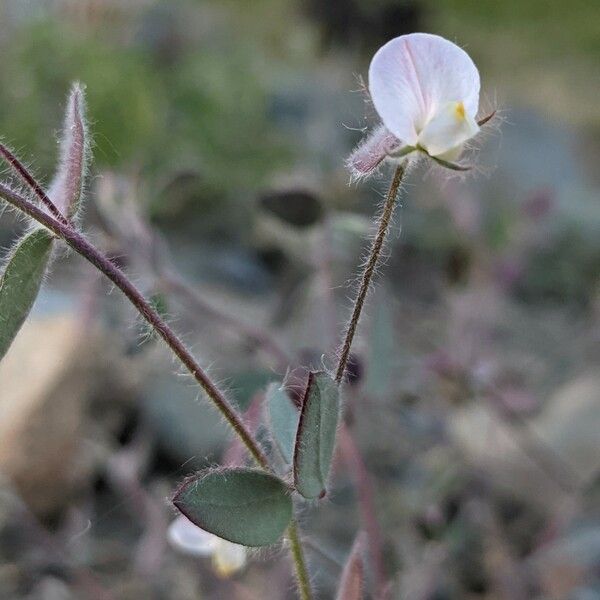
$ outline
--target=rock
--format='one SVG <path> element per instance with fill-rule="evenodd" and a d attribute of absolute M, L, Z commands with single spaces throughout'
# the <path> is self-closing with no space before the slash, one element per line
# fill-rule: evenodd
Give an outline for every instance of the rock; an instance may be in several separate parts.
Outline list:
<path fill-rule="evenodd" d="M 600 528 L 595 521 L 580 521 L 578 525 L 548 546 L 542 547 L 534 558 L 534 564 L 540 575 L 544 590 L 549 598 L 597 598 L 597 588 L 590 590 L 591 595 L 578 594 L 580 589 L 583 593 L 583 586 L 588 583 L 598 583 L 595 572 L 600 561 Z"/>
<path fill-rule="evenodd" d="M 32 319 L 25 325 L 0 365 L 0 470 L 14 486 L 31 510 L 41 516 L 51 515 L 64 506 L 84 471 L 81 433 L 84 416 L 84 403 L 90 380 L 83 374 L 89 353 L 89 344 L 82 337 L 75 318 L 60 316 Z"/>
<path fill-rule="evenodd" d="M 460 447 L 468 461 L 489 475 L 488 479 L 493 485 L 527 501 L 550 508 L 564 499 L 557 488 L 556 477 L 571 486 L 585 485 L 600 469 L 600 447 L 598 443 L 598 432 L 600 428 L 600 375 L 589 373 L 580 376 L 556 391 L 546 404 L 540 415 L 529 420 L 528 435 L 524 435 L 517 427 L 506 423 L 482 402 L 456 411 L 449 425 L 450 433 L 455 443 Z M 535 457 L 542 453 L 541 461 Z"/>
<path fill-rule="evenodd" d="M 599 442 L 600 422 L 600 374 L 590 373 L 581 376 L 559 389 L 551 399 L 543 413 L 533 423 L 535 430 L 570 467 L 574 476 L 583 482 L 587 482 L 596 473 L 600 470 L 600 446 Z"/>
<path fill-rule="evenodd" d="M 42 579 L 28 598 L 28 600 L 74 600 L 74 596 L 67 583 L 64 582 L 56 578 L 48 576 Z"/>

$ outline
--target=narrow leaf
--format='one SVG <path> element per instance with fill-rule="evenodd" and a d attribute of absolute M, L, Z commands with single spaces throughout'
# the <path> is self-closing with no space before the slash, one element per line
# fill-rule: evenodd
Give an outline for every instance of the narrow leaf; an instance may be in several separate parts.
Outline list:
<path fill-rule="evenodd" d="M 79 83 L 75 83 L 72 87 L 68 100 L 64 121 L 63 134 L 60 143 L 60 160 L 58 169 L 50 188 L 49 195 L 61 213 L 69 217 L 75 216 L 80 206 L 83 193 L 85 176 L 89 160 L 89 143 L 87 139 L 87 130 L 85 122 L 85 100 L 83 87 Z"/>
<path fill-rule="evenodd" d="M 294 481 L 297 491 L 306 498 L 311 499 L 324 497 L 334 448 L 339 415 L 339 389 L 331 377 L 325 372 L 310 372 L 304 399 L 295 443 L 294 456 Z"/>
<path fill-rule="evenodd" d="M 337 593 L 336 600 L 361 600 L 363 597 L 364 581 L 364 569 L 363 556 L 365 541 L 365 536 L 362 532 L 357 535 L 354 543 L 342 573 Z"/>
<path fill-rule="evenodd" d="M 188 519 L 201 528 L 226 540 L 246 546 L 266 546 L 277 542 L 290 522 L 292 514 L 292 502 L 287 485 L 277 477 L 262 471 L 246 468 L 232 468 L 205 471 L 185 480 L 175 495 L 173 503 Z"/>
<path fill-rule="evenodd" d="M 36 229 L 23 237 L 16 245 L 9 257 L 0 279 L 0 359 L 3 358 L 28 315 L 39 292 L 51 252 L 53 237 L 51 233 L 44 229 Z"/>
<path fill-rule="evenodd" d="M 278 383 L 273 383 L 267 388 L 266 399 L 268 409 L 269 423 L 273 439 L 277 447 L 286 463 L 291 464 L 293 459 L 295 441 L 299 418 L 299 412 L 285 390 Z"/>

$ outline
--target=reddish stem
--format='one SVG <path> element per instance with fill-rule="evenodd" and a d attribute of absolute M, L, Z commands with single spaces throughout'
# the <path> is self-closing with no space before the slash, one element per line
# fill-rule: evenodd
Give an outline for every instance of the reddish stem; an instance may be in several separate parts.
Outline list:
<path fill-rule="evenodd" d="M 240 416 L 203 370 L 183 343 L 122 271 L 91 244 L 77 231 L 69 225 L 52 217 L 12 190 L 0 183 L 0 196 L 15 207 L 46 227 L 92 264 L 119 288 L 137 309 L 141 315 L 154 329 L 193 376 L 247 448 L 258 464 L 269 471 L 268 459 Z"/>
<path fill-rule="evenodd" d="M 378 221 L 378 230 L 372 243 L 368 258 L 361 275 L 361 280 L 354 304 L 352 314 L 344 338 L 335 375 L 335 382 L 341 385 L 349 361 L 351 348 L 369 289 L 378 264 L 385 239 L 391 223 L 398 193 L 406 168 L 401 164 L 396 169 L 389 188 L 381 215 Z"/>
<path fill-rule="evenodd" d="M 39 199 L 48 209 L 54 217 L 67 226 L 69 222 L 62 214 L 35 179 L 31 175 L 28 171 L 15 155 L 4 145 L 0 142 L 0 154 L 9 164 L 26 185 L 28 185 Z"/>
<path fill-rule="evenodd" d="M 192 287 L 171 271 L 161 275 L 160 281 L 166 291 L 172 291 L 179 295 L 196 311 L 201 311 L 214 318 L 224 325 L 230 328 L 260 346 L 276 360 L 278 369 L 285 371 L 292 361 L 284 349 L 271 337 L 258 327 L 248 324 L 234 316 L 226 313 L 215 307 L 207 301 Z"/>
<path fill-rule="evenodd" d="M 369 553 L 371 564 L 375 577 L 376 597 L 381 598 L 387 585 L 382 548 L 382 536 L 376 513 L 372 481 L 369 473 L 363 461 L 359 450 L 353 437 L 346 424 L 342 424 L 339 434 L 339 438 L 343 457 L 349 471 L 354 477 L 358 495 L 358 503 L 368 542 Z"/>

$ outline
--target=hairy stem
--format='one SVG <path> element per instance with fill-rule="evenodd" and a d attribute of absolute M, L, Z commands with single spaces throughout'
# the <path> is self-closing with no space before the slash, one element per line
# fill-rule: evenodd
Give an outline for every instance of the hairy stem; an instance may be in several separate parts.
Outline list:
<path fill-rule="evenodd" d="M 39 184 L 14 154 L 4 145 L 0 142 L 0 156 L 6 160 L 17 174 L 27 186 L 29 186 L 38 198 L 48 209 L 53 216 L 66 226 L 70 223 L 62 214 L 45 192 Z"/>
<path fill-rule="evenodd" d="M 159 277 L 159 284 L 167 292 L 172 291 L 178 295 L 196 312 L 201 312 L 208 315 L 225 326 L 232 329 L 261 347 L 276 360 L 278 369 L 285 371 L 291 363 L 291 359 L 279 344 L 265 332 L 258 327 L 248 324 L 237 317 L 227 313 L 214 306 L 203 298 L 198 292 L 175 273 L 167 270 Z"/>
<path fill-rule="evenodd" d="M 383 598 L 383 591 L 386 585 L 386 575 L 383 557 L 382 538 L 381 528 L 378 521 L 375 505 L 375 497 L 372 480 L 354 437 L 348 422 L 343 421 L 338 432 L 339 447 L 341 451 L 342 460 L 347 464 L 347 469 L 352 476 L 357 495 L 357 501 L 364 529 L 366 532 L 371 565 L 374 574 L 375 598 Z M 335 300 L 332 293 L 333 289 L 328 253 L 324 250 L 318 253 L 318 264 L 324 289 L 323 296 L 327 299 L 329 307 L 328 314 L 328 323 L 333 330 L 332 340 L 334 345 L 337 341 L 337 336 L 335 318 Z M 324 228 L 323 240 L 320 245 L 327 250 L 329 238 L 326 222 Z M 346 410 L 351 410 L 351 398 L 346 398 Z M 304 543 L 311 549 L 310 539 Z M 312 548 L 317 552 L 322 551 L 317 547 Z"/>
<path fill-rule="evenodd" d="M 399 165 L 396 169 L 389 189 L 386 198 L 382 214 L 379 220 L 378 230 L 372 244 L 367 262 L 361 275 L 361 281 L 342 346 L 334 380 L 339 384 L 342 382 L 348 362 L 352 344 L 374 273 L 378 264 L 383 246 L 392 218 L 398 192 L 405 170 L 404 165 Z"/>
<path fill-rule="evenodd" d="M 298 588 L 299 593 L 301 600 L 312 600 L 312 594 L 307 566 L 301 541 L 296 521 L 292 521 L 288 528 L 288 538 L 290 545 L 291 553 L 294 563 Z"/>
<path fill-rule="evenodd" d="M 0 197 L 46 227 L 92 264 L 120 289 L 145 319 L 165 342 L 193 376 L 260 466 L 268 470 L 270 469 L 267 457 L 246 426 L 243 420 L 233 407 L 199 365 L 184 344 L 121 270 L 107 258 L 71 226 L 48 215 L 39 208 L 4 185 L 0 184 Z"/>

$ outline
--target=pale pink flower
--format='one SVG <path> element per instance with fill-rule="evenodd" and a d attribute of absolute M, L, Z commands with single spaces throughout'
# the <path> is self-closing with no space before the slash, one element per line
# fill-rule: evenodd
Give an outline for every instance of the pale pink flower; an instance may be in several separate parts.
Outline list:
<path fill-rule="evenodd" d="M 476 118 L 479 106 L 480 79 L 477 68 L 466 52 L 456 45 L 440 36 L 422 33 L 414 33 L 392 39 L 377 51 L 371 62 L 369 70 L 369 94 L 382 123 L 359 147 L 348 160 L 348 165 L 355 176 L 369 175 L 386 157 L 401 159 L 414 152 L 421 152 L 446 166 L 461 168 L 448 162 L 458 158 L 465 143 L 480 131 Z"/>
<path fill-rule="evenodd" d="M 229 577 L 244 568 L 247 562 L 247 552 L 244 546 L 232 543 L 202 529 L 191 522 L 184 516 L 180 514 L 171 524 L 168 531 L 168 539 L 173 547 L 186 554 L 198 557 L 210 557 L 215 571 L 220 577 Z"/>

